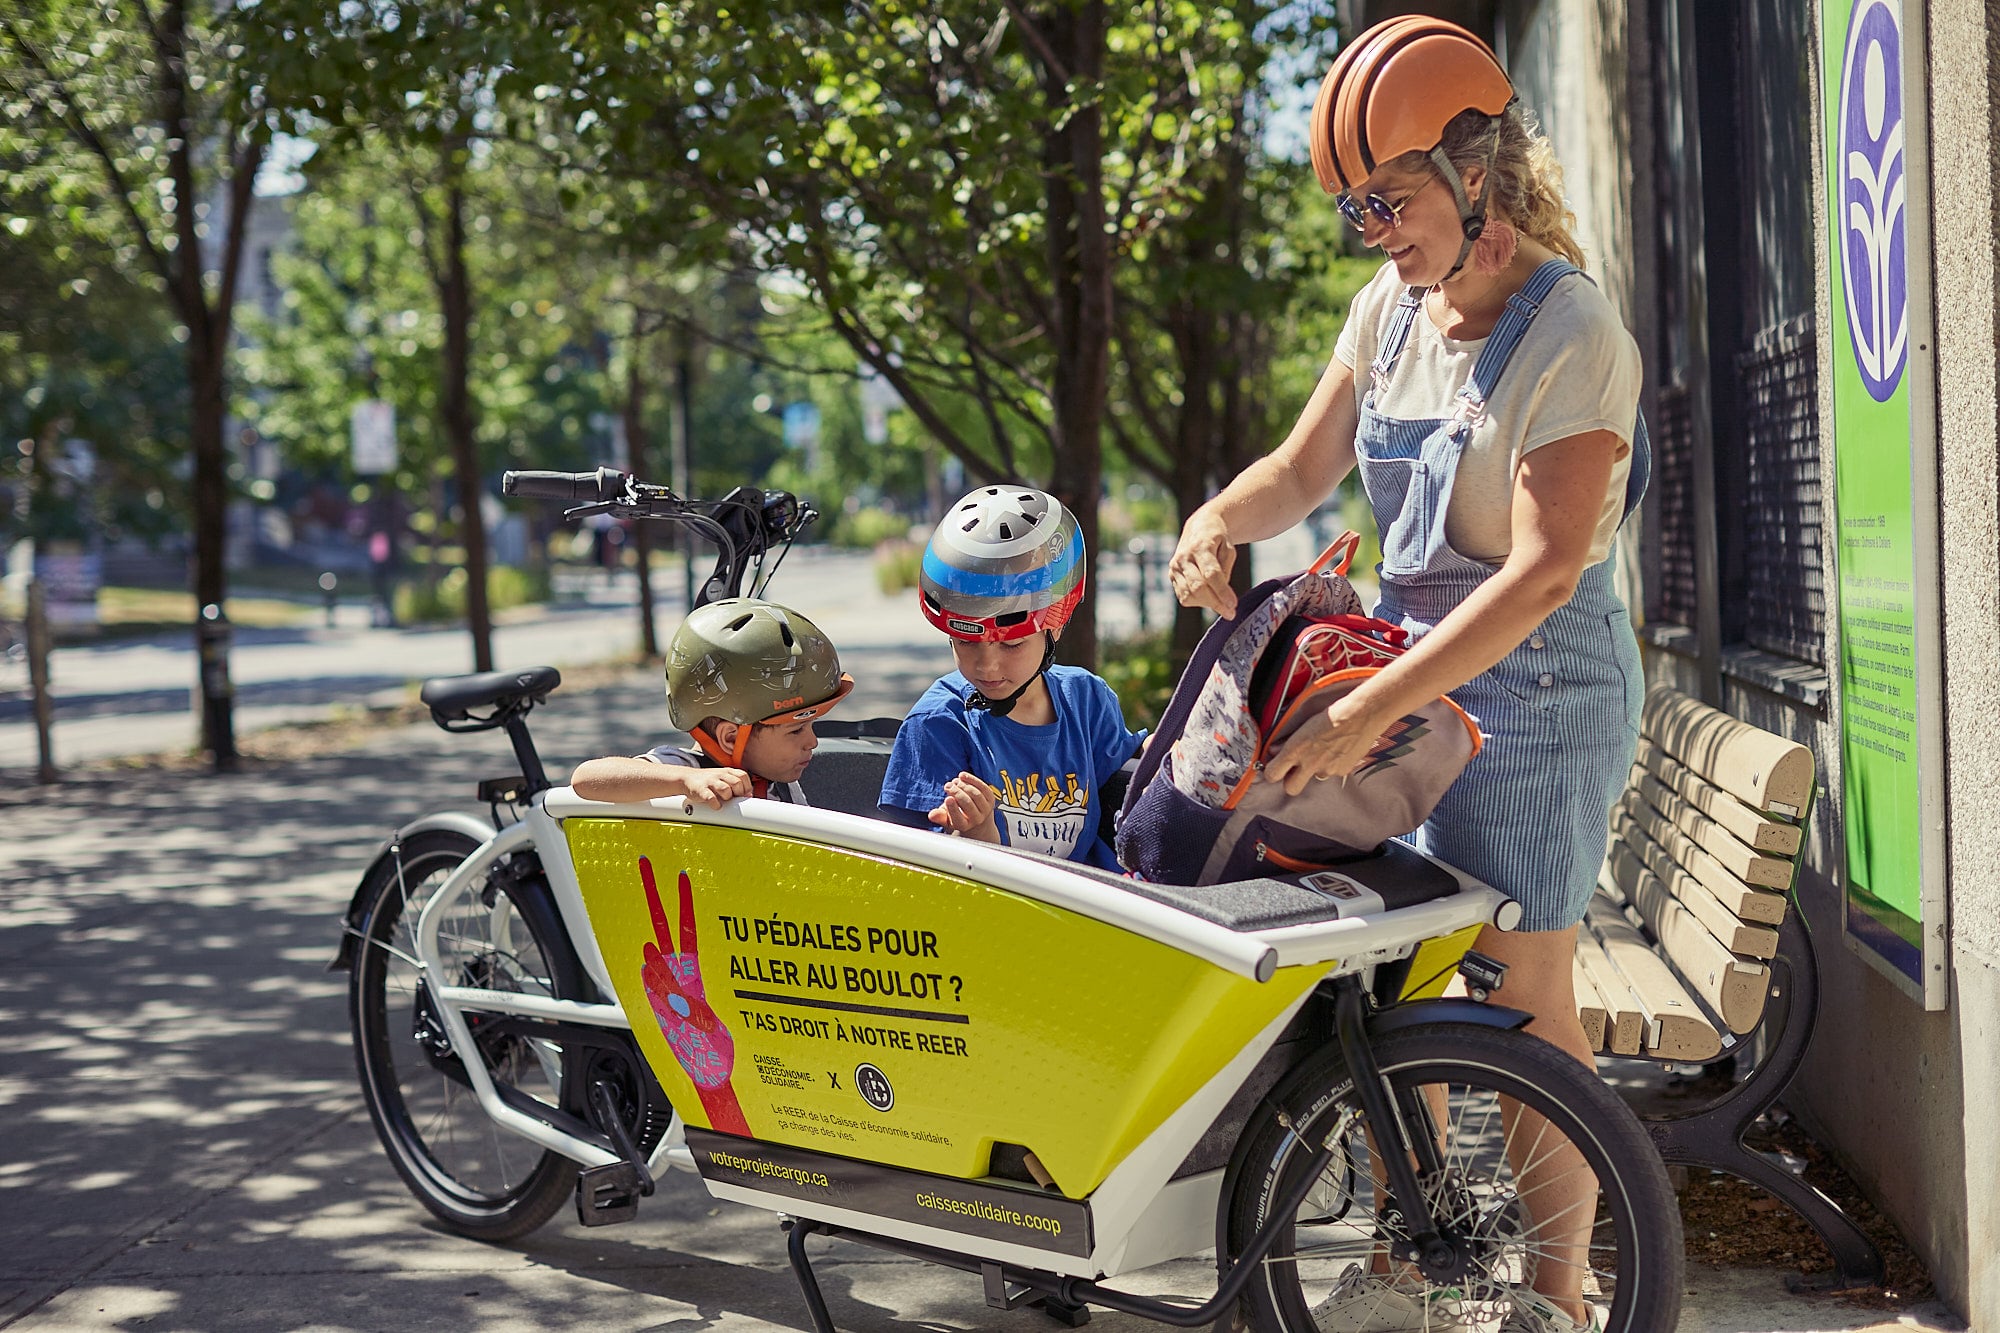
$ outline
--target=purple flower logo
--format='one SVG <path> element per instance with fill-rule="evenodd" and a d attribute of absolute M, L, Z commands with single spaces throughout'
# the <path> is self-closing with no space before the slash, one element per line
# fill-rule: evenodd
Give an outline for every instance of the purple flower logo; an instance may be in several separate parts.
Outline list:
<path fill-rule="evenodd" d="M 1834 223 L 1845 290 L 1848 324 L 1858 369 L 1869 395 L 1884 403 L 1895 393 L 1907 361 L 1908 326 L 1903 105 L 1899 9 L 1887 0 L 1859 0 L 1848 27 L 1840 93 L 1839 190 Z"/>

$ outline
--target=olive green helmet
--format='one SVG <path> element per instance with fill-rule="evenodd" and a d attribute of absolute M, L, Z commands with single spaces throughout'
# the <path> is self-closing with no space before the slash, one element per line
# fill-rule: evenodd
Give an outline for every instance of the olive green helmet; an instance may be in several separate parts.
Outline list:
<path fill-rule="evenodd" d="M 809 620 L 797 612 L 767 601 L 734 597 L 695 608 L 675 631 L 666 655 L 665 680 L 670 722 L 691 734 L 704 719 L 714 717 L 740 724 L 804 721 L 825 714 L 854 687 L 852 678 L 842 673 L 833 643 Z"/>

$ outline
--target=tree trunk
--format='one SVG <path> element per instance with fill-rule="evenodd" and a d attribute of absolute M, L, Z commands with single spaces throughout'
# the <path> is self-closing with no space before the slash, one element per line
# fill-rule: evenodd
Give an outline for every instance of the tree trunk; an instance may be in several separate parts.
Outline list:
<path fill-rule="evenodd" d="M 235 768 L 237 757 L 228 669 L 229 628 L 226 616 L 227 448 L 224 436 L 227 408 L 227 362 L 235 280 L 250 200 L 252 179 L 262 157 L 254 143 L 238 162 L 234 140 L 226 142 L 221 159 L 238 167 L 238 178 L 227 181 L 228 210 L 217 297 L 212 307 L 204 282 L 206 265 L 197 213 L 196 151 L 200 136 L 186 65 L 186 4 L 175 0 L 161 8 L 154 32 L 161 54 L 155 64 L 160 122 L 168 143 L 166 171 L 175 201 L 175 244 L 166 263 L 170 297 L 187 332 L 186 361 L 190 398 L 194 548 L 192 580 L 196 603 L 194 633 L 197 652 L 201 743 L 217 772 Z"/>
<path fill-rule="evenodd" d="M 467 625 L 473 640 L 475 672 L 492 671 L 491 626 L 487 592 L 487 549 L 481 501 L 485 492 L 475 436 L 475 421 L 469 386 L 471 294 L 465 259 L 464 196 L 460 155 L 463 145 L 446 145 L 445 242 L 439 294 L 444 322 L 444 374 L 442 414 L 453 457 L 461 510 L 459 530 L 465 555 Z"/>
<path fill-rule="evenodd" d="M 1219 445 L 1212 395 L 1215 367 L 1207 320 L 1201 307 L 1183 299 L 1173 313 L 1170 322 L 1182 387 L 1182 400 L 1175 418 L 1174 463 L 1174 491 L 1177 511 L 1182 525 L 1209 496 Z M 1207 625 L 1201 608 L 1181 606 L 1177 602 L 1170 648 L 1170 661 L 1177 677 L 1184 669 Z"/>
<path fill-rule="evenodd" d="M 634 315 L 634 329 L 627 350 L 626 392 L 623 413 L 629 466 L 633 475 L 643 480 L 648 479 L 649 445 L 643 414 L 644 386 L 642 372 L 643 341 L 638 331 L 639 316 Z M 641 655 L 649 660 L 661 656 L 658 643 L 650 568 L 651 537 L 649 523 L 642 519 L 633 523 L 633 543 L 637 569 Z"/>
<path fill-rule="evenodd" d="M 225 428 L 225 348 L 191 331 L 187 361 L 191 392 L 192 500 L 194 531 L 192 582 L 197 610 L 193 628 L 199 669 L 198 682 L 201 745 L 218 772 L 235 768 L 237 755 L 233 731 L 233 706 L 228 671 L 229 638 L 226 611 L 227 583 L 226 552 L 228 491 Z"/>
<path fill-rule="evenodd" d="M 1107 22 L 1104 0 L 1087 0 L 1076 7 L 1057 6 L 1047 19 L 1044 35 L 1062 69 L 1045 63 L 1041 74 L 1052 117 L 1045 150 L 1049 193 L 1048 247 L 1055 309 L 1053 395 L 1054 454 L 1050 489 L 1078 518 L 1088 553 L 1086 592 L 1060 643 L 1062 660 L 1089 668 L 1097 664 L 1094 566 L 1098 552 L 1098 511 L 1102 482 L 1101 434 L 1107 395 L 1112 318 L 1112 251 L 1104 202 L 1102 110 L 1096 101 L 1070 110 L 1071 86 L 1093 87 L 1103 75 Z"/>

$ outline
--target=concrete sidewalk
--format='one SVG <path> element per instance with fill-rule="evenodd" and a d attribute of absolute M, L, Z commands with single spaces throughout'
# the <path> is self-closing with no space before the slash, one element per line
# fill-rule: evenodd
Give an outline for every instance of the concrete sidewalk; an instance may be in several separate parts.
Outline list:
<path fill-rule="evenodd" d="M 445 804 L 471 809 L 474 780 L 513 770 L 498 734 L 454 738 L 422 725 L 385 733 L 348 752 L 226 777 L 134 774 L 0 796 L 0 1097 L 11 1126 L 0 1142 L 0 1328 L 31 1330 L 723 1329 L 800 1329 L 809 1326 L 769 1215 L 709 1200 L 690 1177 L 672 1176 L 635 1225 L 583 1231 L 567 1212 L 520 1244 L 491 1248 L 435 1231 L 388 1165 L 361 1106 L 349 1050 L 344 974 L 327 974 L 341 908 L 378 840 L 399 822 Z M 1043 1333 L 1055 1328 L 1038 1313 L 986 1310 L 974 1278 L 837 1242 L 815 1250 L 835 1319 L 848 1330 L 1004 1329 Z M 1946 1321 L 1888 1324 L 1836 1300 L 1787 1297 L 1776 1270 L 1693 1271 L 1683 1329 L 1728 1333 L 1950 1326 Z M 650 673 L 592 694 L 557 696 L 534 722 L 552 773 L 594 754 L 630 752 L 659 719 L 658 685 Z M 843 651 L 862 686 L 848 714 L 897 713 L 938 668 L 933 655 L 855 633 Z M 1128 1285 L 1153 1293 L 1212 1291 L 1213 1264 L 1194 1258 L 1137 1274 Z M 1091 1327 L 1117 1333 L 1158 1326 L 1100 1312 Z"/>

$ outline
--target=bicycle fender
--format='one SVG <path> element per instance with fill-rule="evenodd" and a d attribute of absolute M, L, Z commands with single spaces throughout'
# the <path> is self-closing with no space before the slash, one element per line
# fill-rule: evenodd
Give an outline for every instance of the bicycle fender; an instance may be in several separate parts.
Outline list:
<path fill-rule="evenodd" d="M 1372 1041 L 1417 1025 L 1448 1022 L 1465 1023 L 1508 1030 L 1520 1029 L 1532 1021 L 1534 1015 L 1492 1003 L 1480 1002 L 1461 997 L 1445 997 L 1400 1003 L 1375 1012 L 1367 1020 L 1367 1030 Z"/>
<path fill-rule="evenodd" d="M 336 956 L 329 964 L 327 972 L 348 971 L 352 966 L 354 941 L 363 924 L 362 916 L 366 906 L 363 894 L 376 866 L 389 856 L 393 847 L 405 840 L 420 833 L 436 830 L 455 832 L 470 837 L 477 843 L 483 843 L 493 837 L 495 832 L 490 823 L 464 812 L 441 812 L 420 818 L 402 827 L 382 842 L 357 885 L 343 914 L 341 939 Z"/>

